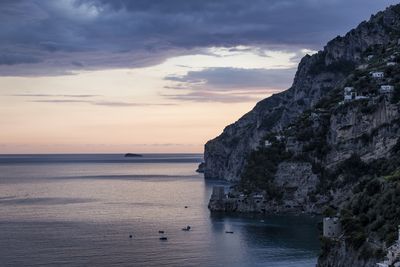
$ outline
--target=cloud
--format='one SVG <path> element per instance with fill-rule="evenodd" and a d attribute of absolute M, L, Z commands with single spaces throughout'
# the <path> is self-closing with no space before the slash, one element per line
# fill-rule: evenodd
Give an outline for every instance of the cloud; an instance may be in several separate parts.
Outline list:
<path fill-rule="evenodd" d="M 180 89 L 184 89 L 221 90 L 230 90 L 237 89 L 241 90 L 244 88 L 276 88 L 285 89 L 289 87 L 295 73 L 295 69 L 253 69 L 231 68 L 226 68 L 223 67 L 219 68 L 208 68 L 198 71 L 189 71 L 186 75 L 180 76 L 172 75 L 165 77 L 165 80 L 177 82 L 177 87 L 170 86 L 169 88 Z"/>
<path fill-rule="evenodd" d="M 64 99 L 49 99 L 51 100 L 45 99 L 42 99 L 38 100 L 32 100 L 28 102 L 41 103 L 51 103 L 55 104 L 72 103 L 92 103 L 89 101 L 80 100 Z"/>
<path fill-rule="evenodd" d="M 21 97 L 61 97 L 78 98 L 88 98 L 97 97 L 101 95 L 80 94 L 76 95 L 68 94 L 56 95 L 58 94 L 14 94 L 10 96 Z"/>
<path fill-rule="evenodd" d="M 0 65 L 8 65 L 8 66 L 20 64 L 33 64 L 41 62 L 41 59 L 29 55 L 17 54 L 9 53 L 11 54 L 6 54 L 2 53 L 4 54 L 0 54 Z"/>
<path fill-rule="evenodd" d="M 114 107 L 134 107 L 155 106 L 172 106 L 177 104 L 169 103 L 137 103 L 133 102 L 111 101 L 95 101 L 87 100 L 65 99 L 39 99 L 37 100 L 30 100 L 27 102 L 40 103 L 59 104 L 63 104 L 63 103 L 67 104 L 76 103 L 93 105 L 97 106 Z"/>
<path fill-rule="evenodd" d="M 133 102 L 113 101 L 89 100 L 87 99 L 102 97 L 101 95 L 81 94 L 26 94 L 16 94 L 10 95 L 16 97 L 26 97 L 34 99 L 27 102 L 46 103 L 52 103 L 56 104 L 69 103 L 81 103 L 99 106 L 114 107 L 124 107 L 147 106 L 171 106 L 177 104 L 167 103 L 139 103 Z"/>
<path fill-rule="evenodd" d="M 143 67 L 157 64 L 172 56 L 200 53 L 205 53 L 205 49 L 210 47 L 267 46 L 277 49 L 291 49 L 295 51 L 302 48 L 319 49 L 326 41 L 339 34 L 343 34 L 373 13 L 398 1 L 390 0 L 328 0 L 324 1 L 306 0 L 254 0 L 250 1 L 236 0 L 167 0 L 65 0 L 61 1 L 45 0 L 0 1 L 0 75 L 51 75 L 70 74 L 78 70 Z"/>
<path fill-rule="evenodd" d="M 263 98 L 259 97 L 252 96 L 250 92 L 248 95 L 242 94 L 236 94 L 232 93 L 228 94 L 223 94 L 216 92 L 190 92 L 183 94 L 163 94 L 163 96 L 170 99 L 182 101 L 201 102 L 207 102 L 230 103 L 254 102 L 255 102 Z"/>
<path fill-rule="evenodd" d="M 242 102 L 255 102 L 272 94 L 280 92 L 289 87 L 295 73 L 295 69 L 253 69 L 231 68 L 222 67 L 220 68 L 208 68 L 198 71 L 190 71 L 185 74 L 180 76 L 176 75 L 165 76 L 165 80 L 172 82 L 172 85 L 166 86 L 166 89 L 170 89 L 178 91 L 183 91 L 173 94 L 161 94 L 166 98 L 183 101 L 202 102 L 237 103 Z"/>
<path fill-rule="evenodd" d="M 147 106 L 173 106 L 177 104 L 167 103 L 160 103 L 162 104 L 154 103 L 138 103 L 126 102 L 108 101 L 98 101 L 96 102 L 91 102 L 91 104 L 100 106 L 117 107 L 127 107 L 142 106 L 140 107 Z"/>

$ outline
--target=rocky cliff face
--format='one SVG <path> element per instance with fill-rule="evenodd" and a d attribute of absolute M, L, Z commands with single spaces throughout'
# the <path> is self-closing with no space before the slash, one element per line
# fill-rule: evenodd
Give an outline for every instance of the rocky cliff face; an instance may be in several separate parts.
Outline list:
<path fill-rule="evenodd" d="M 376 267 L 377 265 L 376 263 L 380 260 L 374 257 L 370 258 L 366 258 L 360 257 L 359 251 L 356 251 L 350 247 L 346 246 L 345 242 L 334 242 L 330 247 L 329 251 L 327 251 L 326 255 L 321 256 L 318 261 L 318 267 L 347 267 L 351 266 L 364 267 Z"/>
<path fill-rule="evenodd" d="M 292 87 L 286 91 L 259 102 L 254 109 L 226 128 L 221 135 L 205 144 L 205 178 L 223 179 L 237 181 L 238 185 L 226 200 L 210 203 L 210 210 L 249 212 L 294 212 L 321 213 L 328 208 L 342 214 L 343 236 L 326 247 L 318 262 L 318 266 L 325 267 L 357 266 L 368 267 L 376 266 L 376 262 L 383 257 L 382 252 L 397 233 L 396 225 L 400 224 L 400 117 L 400 5 L 396 5 L 372 17 L 369 22 L 364 22 L 343 37 L 338 37 L 328 43 L 324 50 L 312 56 L 305 56 L 300 63 Z M 344 87 L 351 87 L 360 98 L 343 101 Z M 386 94 L 378 89 L 383 85 L 392 85 L 392 92 Z M 386 77 L 377 79 L 370 76 L 373 71 L 382 71 Z M 270 146 L 263 145 L 265 140 L 269 140 Z M 389 66 L 387 62 L 393 62 L 398 64 Z"/>
<path fill-rule="evenodd" d="M 364 60 L 363 56 L 368 49 L 375 45 L 387 45 L 397 43 L 398 39 L 396 33 L 400 32 L 400 17 L 398 13 L 399 6 L 394 6 L 372 17 L 370 21 L 361 23 L 357 28 L 351 31 L 343 37 L 338 37 L 328 43 L 324 50 L 312 56 L 305 56 L 300 63 L 292 87 L 288 90 L 261 101 L 248 113 L 233 124 L 226 127 L 221 135 L 210 141 L 205 146 L 205 163 L 204 168 L 205 178 L 212 179 L 238 180 L 245 164 L 247 155 L 258 146 L 268 132 L 277 132 L 281 131 L 303 112 L 313 107 L 321 98 L 340 85 L 355 66 L 360 65 Z"/>
<path fill-rule="evenodd" d="M 331 166 L 346 159 L 352 154 L 357 153 L 366 162 L 389 155 L 389 151 L 396 143 L 400 134 L 397 120 L 398 121 L 400 117 L 398 104 L 391 104 L 387 96 L 380 99 L 370 101 L 378 103 L 371 103 L 374 107 L 374 111 L 369 111 L 366 115 L 363 111 L 363 106 L 349 106 L 342 109 L 336 114 L 332 115 L 330 122 L 328 141 L 332 146 L 332 149 L 327 156 L 326 165 Z M 368 106 L 368 103 L 363 104 Z"/>
<path fill-rule="evenodd" d="M 220 136 L 208 142 L 205 146 L 205 151 L 204 155 L 205 163 L 205 178 L 210 179 L 215 179 L 238 180 L 245 162 L 246 156 L 259 145 L 266 133 L 273 131 L 280 131 L 285 127 L 295 118 L 305 110 L 314 105 L 328 91 L 335 86 L 345 77 L 343 73 L 339 72 L 328 72 L 317 74 L 310 74 L 310 68 L 316 65 L 316 61 L 320 60 L 323 56 L 321 53 L 315 56 L 307 56 L 303 58 L 300 64 L 292 87 L 287 91 L 277 94 L 258 103 L 253 110 L 245 115 L 235 123 L 226 127 Z"/>
<path fill-rule="evenodd" d="M 246 212 L 256 212 L 273 213 L 277 212 L 314 213 L 321 214 L 327 205 L 339 207 L 352 195 L 353 182 L 348 183 L 339 173 L 333 182 L 342 186 L 330 186 L 329 191 L 321 191 L 322 173 L 314 168 L 313 164 L 328 170 L 334 170 L 341 167 L 339 164 L 350 158 L 354 154 L 358 155 L 362 161 L 367 163 L 390 156 L 390 152 L 397 143 L 400 136 L 400 108 L 398 104 L 392 104 L 388 95 L 357 102 L 349 103 L 345 106 L 337 105 L 332 113 L 316 110 L 304 114 L 300 120 L 295 122 L 285 130 L 284 146 L 293 156 L 278 164 L 273 181 L 281 195 L 279 201 L 264 201 L 255 206 L 250 195 L 245 203 L 236 196 L 228 200 L 229 205 L 217 206 L 210 206 L 211 210 Z M 323 142 L 314 143 L 318 135 L 325 130 L 326 132 Z M 366 114 L 364 109 L 369 102 L 374 105 L 374 110 L 369 110 Z M 324 153 L 316 153 L 324 146 L 328 148 Z M 259 190 L 267 199 L 268 194 Z"/>

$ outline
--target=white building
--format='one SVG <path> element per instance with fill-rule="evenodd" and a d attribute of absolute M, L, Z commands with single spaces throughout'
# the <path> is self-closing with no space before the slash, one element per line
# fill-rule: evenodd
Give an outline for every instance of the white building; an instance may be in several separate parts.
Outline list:
<path fill-rule="evenodd" d="M 367 69 L 369 65 L 367 64 L 364 64 L 360 65 L 356 68 L 359 70 L 363 70 Z"/>
<path fill-rule="evenodd" d="M 372 77 L 375 78 L 384 78 L 384 73 L 382 72 L 371 72 Z"/>
<path fill-rule="evenodd" d="M 225 190 L 224 186 L 214 186 L 213 189 L 211 197 L 211 200 L 222 200 L 226 198 L 225 194 Z"/>
<path fill-rule="evenodd" d="M 344 101 L 350 101 L 354 99 L 356 95 L 355 90 L 354 92 L 354 87 L 345 87 L 344 90 Z"/>
<path fill-rule="evenodd" d="M 388 93 L 392 93 L 394 90 L 394 86 L 390 85 L 382 85 L 379 90 L 380 93 L 384 94 Z"/>
<path fill-rule="evenodd" d="M 388 266 L 400 267 L 400 224 L 398 227 L 398 239 L 393 245 L 388 248 L 387 253 L 387 254 L 384 261 L 376 264 L 378 265 L 376 266 L 383 267 L 390 267 Z"/>
<path fill-rule="evenodd" d="M 269 140 L 265 140 L 264 145 L 265 147 L 269 147 L 273 145 L 272 144 Z"/>
<path fill-rule="evenodd" d="M 355 100 L 369 99 L 369 97 L 368 96 L 356 95 L 355 98 Z"/>
<path fill-rule="evenodd" d="M 342 230 L 341 229 L 341 224 L 339 218 L 335 217 L 327 217 L 323 219 L 323 235 L 324 237 L 333 238 L 338 238 L 341 234 Z"/>
<path fill-rule="evenodd" d="M 387 64 L 385 65 L 390 66 L 394 66 L 398 64 L 395 62 L 387 62 Z"/>
<path fill-rule="evenodd" d="M 368 61 L 372 60 L 374 57 L 374 55 L 368 55 L 367 58 Z"/>

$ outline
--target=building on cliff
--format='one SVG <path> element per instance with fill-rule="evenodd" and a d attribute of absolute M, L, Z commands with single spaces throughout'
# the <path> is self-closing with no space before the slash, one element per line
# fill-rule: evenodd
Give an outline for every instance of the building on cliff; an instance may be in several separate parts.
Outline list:
<path fill-rule="evenodd" d="M 358 95 L 354 88 L 355 87 L 345 87 L 344 90 L 344 101 L 342 101 L 338 104 L 344 104 L 345 102 L 349 102 L 355 100 L 369 99 L 369 97 L 368 96 Z"/>
<path fill-rule="evenodd" d="M 380 89 L 379 90 L 380 93 L 383 94 L 392 93 L 394 90 L 394 86 L 390 85 L 381 85 Z"/>
<path fill-rule="evenodd" d="M 344 90 L 344 101 L 350 101 L 354 99 L 356 95 L 356 92 L 354 91 L 354 87 L 345 87 Z"/>
<path fill-rule="evenodd" d="M 211 200 L 220 201 L 224 200 L 226 197 L 225 193 L 225 189 L 224 186 L 214 186 L 213 189 L 211 197 Z"/>
<path fill-rule="evenodd" d="M 379 79 L 384 78 L 384 72 L 371 72 L 371 76 L 374 78 Z"/>
<path fill-rule="evenodd" d="M 271 142 L 268 140 L 267 139 L 264 143 L 264 146 L 267 147 L 271 147 L 272 146 L 272 142 Z"/>
<path fill-rule="evenodd" d="M 339 218 L 335 217 L 327 217 L 323 219 L 323 235 L 324 237 L 333 238 L 337 238 L 341 235 L 342 231 L 341 228 L 341 224 Z"/>
<path fill-rule="evenodd" d="M 360 95 L 356 95 L 355 100 L 369 99 L 369 97 L 367 96 Z"/>
<path fill-rule="evenodd" d="M 396 267 L 400 267 L 400 224 L 398 227 L 398 239 L 393 245 L 388 248 L 386 257 L 384 261 L 376 264 L 378 265 L 376 266 L 383 267 L 388 267 L 392 266 Z"/>

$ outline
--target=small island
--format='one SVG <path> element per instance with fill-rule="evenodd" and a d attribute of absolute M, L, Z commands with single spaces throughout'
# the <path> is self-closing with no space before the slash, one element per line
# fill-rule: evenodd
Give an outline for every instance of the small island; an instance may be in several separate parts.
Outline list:
<path fill-rule="evenodd" d="M 143 155 L 139 154 L 131 153 L 127 153 L 123 156 L 126 157 L 143 157 Z"/>
<path fill-rule="evenodd" d="M 200 163 L 196 171 L 196 172 L 200 173 L 204 173 L 205 165 L 205 163 L 203 162 L 201 163 Z"/>

